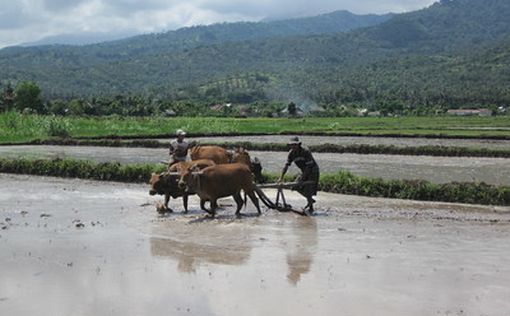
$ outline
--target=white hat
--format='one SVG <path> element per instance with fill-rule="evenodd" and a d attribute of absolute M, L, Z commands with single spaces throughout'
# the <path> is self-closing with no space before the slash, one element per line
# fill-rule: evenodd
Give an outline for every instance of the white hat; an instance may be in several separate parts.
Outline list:
<path fill-rule="evenodd" d="M 291 137 L 288 143 L 288 145 L 300 145 L 301 143 L 298 137 L 296 136 L 292 137 Z"/>
<path fill-rule="evenodd" d="M 187 134 L 183 131 L 185 130 L 179 129 L 176 131 L 176 135 L 178 136 L 182 136 L 181 135 L 183 136 Z"/>

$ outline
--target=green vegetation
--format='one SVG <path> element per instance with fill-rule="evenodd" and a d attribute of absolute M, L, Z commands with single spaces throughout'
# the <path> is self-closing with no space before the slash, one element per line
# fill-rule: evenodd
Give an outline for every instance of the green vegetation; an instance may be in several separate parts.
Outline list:
<path fill-rule="evenodd" d="M 302 133 L 341 135 L 375 135 L 398 136 L 454 137 L 462 137 L 509 138 L 510 116 L 494 117 L 421 117 L 371 118 L 313 118 L 291 119 L 256 118 L 241 119 L 201 117 L 186 118 L 138 117 L 68 117 L 22 114 L 15 112 L 0 113 L 0 143 L 23 143 L 41 139 L 48 139 L 53 136 L 64 136 L 68 135 L 74 138 L 137 137 L 172 137 L 176 129 L 181 128 L 187 131 L 190 135 L 224 135 Z"/>
<path fill-rule="evenodd" d="M 0 159 L 0 172 L 7 173 L 39 175 L 97 180 L 108 181 L 131 182 L 147 182 L 152 172 L 161 172 L 165 170 L 165 165 L 136 164 L 122 165 L 118 163 L 98 163 L 87 161 L 83 161 L 68 159 L 39 160 L 22 158 L 23 159 Z"/>
<path fill-rule="evenodd" d="M 16 87 L 14 91 L 14 97 L 13 99 L 15 108 L 20 111 L 24 111 L 25 109 L 29 109 L 37 113 L 41 113 L 43 110 L 43 103 L 41 99 L 41 89 L 34 82 L 22 81 Z"/>
<path fill-rule="evenodd" d="M 481 183 L 461 183 L 435 184 L 425 181 L 388 180 L 376 179 L 355 176 L 348 172 L 338 172 L 340 173 L 322 175 L 320 181 L 320 190 L 328 192 L 369 196 L 418 200 L 497 205 L 510 205 L 510 187 L 497 187 Z M 0 159 L 0 172 L 64 177 L 127 182 L 147 182 L 152 172 L 162 172 L 165 167 L 161 165 L 139 164 L 122 165 L 118 163 L 97 163 L 65 159 L 44 160 L 24 159 Z M 276 174 L 265 175 L 266 180 L 272 182 L 277 178 Z"/>
<path fill-rule="evenodd" d="M 327 33 L 340 30 L 332 26 L 336 20 L 325 16 L 314 18 L 309 32 L 305 21 L 289 22 L 292 27 L 253 23 L 225 24 L 187 29 L 175 32 L 136 37 L 121 41 L 81 47 L 69 46 L 51 46 L 27 48 L 11 48 L 0 50 L 0 83 L 5 87 L 10 83 L 32 80 L 42 87 L 45 100 L 51 100 L 55 109 L 62 108 L 55 99 L 66 103 L 77 97 L 87 98 L 65 108 L 77 114 L 88 111 L 111 114 L 128 112 L 150 114 L 154 106 L 153 102 L 132 102 L 138 105 L 125 110 L 123 101 L 107 103 L 108 110 L 103 110 L 103 102 L 94 102 L 93 98 L 122 96 L 124 100 L 138 96 L 158 102 L 224 103 L 231 102 L 245 104 L 294 101 L 300 107 L 321 106 L 330 115 L 348 115 L 351 109 L 362 108 L 400 115 L 441 113 L 450 108 L 507 106 L 510 102 L 510 91 L 507 84 L 510 80 L 510 2 L 506 0 L 453 0 L 438 2 L 426 9 L 394 16 L 386 22 L 344 33 Z"/>
<path fill-rule="evenodd" d="M 325 153 L 344 153 L 367 154 L 406 155 L 421 155 L 451 157 L 479 157 L 510 158 L 510 150 L 504 149 L 475 148 L 465 147 L 430 146 L 410 147 L 402 147 L 390 145 L 356 145 L 320 144 L 307 146 L 312 152 Z M 148 139 L 134 139 L 129 140 L 117 139 L 83 139 L 61 138 L 52 138 L 45 140 L 36 140 L 23 144 L 34 145 L 84 146 L 125 147 L 150 148 L 167 148 L 169 143 Z M 288 151 L 289 149 L 287 145 L 283 143 L 263 143 L 241 142 L 200 142 L 201 145 L 216 145 L 225 148 L 233 149 L 241 147 L 248 150 L 259 151 Z"/>
<path fill-rule="evenodd" d="M 452 202 L 476 204 L 510 205 L 510 187 L 497 187 L 481 183 L 458 183 L 436 184 L 422 180 L 411 181 L 405 180 L 387 180 L 368 178 L 355 176 L 347 172 L 338 172 L 340 173 L 321 176 L 320 186 L 320 190 L 328 192 L 376 197 L 380 197 L 432 201 Z"/>

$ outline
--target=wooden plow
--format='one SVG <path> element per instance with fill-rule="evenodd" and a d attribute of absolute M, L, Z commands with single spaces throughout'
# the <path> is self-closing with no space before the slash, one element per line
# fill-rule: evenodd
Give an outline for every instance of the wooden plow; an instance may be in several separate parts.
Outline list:
<path fill-rule="evenodd" d="M 278 183 L 260 184 L 256 185 L 256 189 L 255 190 L 260 199 L 266 207 L 277 210 L 281 212 L 293 212 L 300 215 L 305 216 L 309 215 L 307 212 L 299 210 L 293 209 L 291 205 L 287 203 L 284 193 L 284 189 L 293 189 L 299 186 L 313 184 L 313 181 L 306 181 L 302 182 L 292 182 Z M 264 193 L 262 189 L 270 189 L 277 189 L 275 200 L 274 202 Z"/>

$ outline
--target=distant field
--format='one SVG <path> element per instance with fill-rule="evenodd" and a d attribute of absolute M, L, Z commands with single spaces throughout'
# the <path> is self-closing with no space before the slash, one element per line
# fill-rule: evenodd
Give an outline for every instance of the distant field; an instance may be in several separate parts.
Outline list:
<path fill-rule="evenodd" d="M 58 117 L 34 115 L 25 115 L 10 112 L 0 114 L 0 143 L 25 142 L 37 139 L 45 139 L 56 136 L 85 137 L 130 136 L 148 137 L 173 134 L 177 128 L 182 128 L 190 134 L 275 134 L 288 132 L 305 133 L 321 133 L 369 135 L 397 135 L 476 137 L 510 137 L 510 117 L 409 117 L 387 118 L 307 118 L 293 119 L 253 118 L 245 119 L 223 118 L 171 118 L 149 117 L 140 118 L 128 117 L 107 117 L 97 118 L 75 117 Z"/>

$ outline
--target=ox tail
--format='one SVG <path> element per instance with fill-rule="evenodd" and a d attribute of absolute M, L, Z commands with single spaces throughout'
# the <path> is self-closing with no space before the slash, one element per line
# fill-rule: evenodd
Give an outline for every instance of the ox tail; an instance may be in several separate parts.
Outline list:
<path fill-rule="evenodd" d="M 263 190 L 255 186 L 254 190 L 257 195 L 266 207 L 273 209 L 277 209 L 277 205 L 275 205 L 263 191 Z"/>

